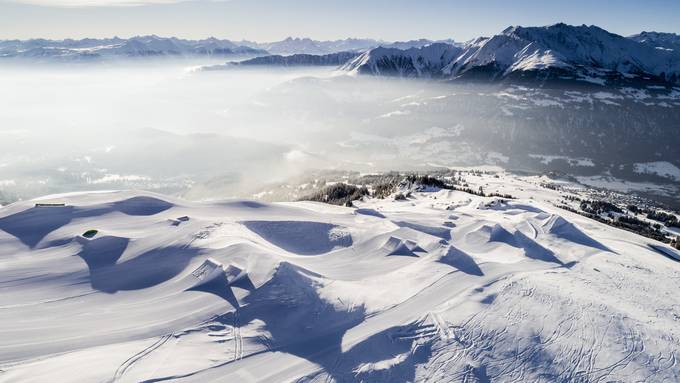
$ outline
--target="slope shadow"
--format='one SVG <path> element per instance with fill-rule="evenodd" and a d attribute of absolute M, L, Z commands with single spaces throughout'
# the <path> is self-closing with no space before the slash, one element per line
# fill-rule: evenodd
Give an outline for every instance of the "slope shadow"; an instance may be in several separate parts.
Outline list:
<path fill-rule="evenodd" d="M 386 242 L 381 248 L 387 252 L 386 256 L 394 256 L 419 257 L 412 248 L 411 249 L 403 239 L 392 236 L 390 236 Z M 419 249 L 421 248 L 415 244 Z"/>
<path fill-rule="evenodd" d="M 172 279 L 185 269 L 193 257 L 199 255 L 199 249 L 185 246 L 176 246 L 154 249 L 121 263 L 116 263 L 127 246 L 127 242 L 122 239 L 115 239 L 106 244 L 111 246 L 104 249 L 85 246 L 78 255 L 87 263 L 90 274 L 90 281 L 93 288 L 106 293 L 115 293 L 122 290 L 137 290 L 152 287 Z"/>
<path fill-rule="evenodd" d="M 105 236 L 84 242 L 82 250 L 78 255 L 85 261 L 90 271 L 108 267 L 115 265 L 126 249 L 129 243 L 129 239 L 127 238 L 112 236 Z"/>
<path fill-rule="evenodd" d="M 284 263 L 270 280 L 243 299 L 244 304 L 235 311 L 221 316 L 215 319 L 226 326 L 244 325 L 258 319 L 264 323 L 263 332 L 270 335 L 251 339 L 270 351 L 283 352 L 300 357 L 319 366 L 336 381 L 357 381 L 356 376 L 361 376 L 361 381 L 372 381 L 379 377 L 389 377 L 391 382 L 411 382 L 415 377 L 415 368 L 416 364 L 427 360 L 431 352 L 428 346 L 414 347 L 415 338 L 395 339 L 391 336 L 396 332 L 403 332 L 404 328 L 400 326 L 385 330 L 371 336 L 345 352 L 342 351 L 342 340 L 345 333 L 365 320 L 366 313 L 363 306 L 348 310 L 339 309 L 322 299 L 314 287 L 314 282 L 298 267 Z M 356 372 L 359 367 L 394 358 L 400 358 L 390 367 Z"/>
<path fill-rule="evenodd" d="M 148 216 L 157 214 L 172 207 L 171 203 L 152 197 L 139 196 L 108 204 L 93 206 L 95 207 L 80 208 L 72 206 L 33 207 L 0 219 L 0 229 L 10 234 L 32 249 L 36 247 L 47 235 L 70 223 L 73 219 L 99 216 L 117 211 L 132 216 Z M 64 241 L 57 241 L 57 245 Z"/>
<path fill-rule="evenodd" d="M 446 254 L 436 261 L 440 263 L 446 264 L 470 275 L 483 276 L 484 274 L 472 257 L 466 253 L 450 245 Z"/>
<path fill-rule="evenodd" d="M 496 204 L 486 206 L 486 209 L 490 210 L 503 211 L 507 212 L 508 211 L 517 211 L 517 214 L 525 213 L 526 212 L 540 214 L 545 214 L 545 211 L 539 208 L 530 205 L 512 202 L 512 203 L 505 202 L 501 203 L 494 203 Z"/>
<path fill-rule="evenodd" d="M 74 207 L 70 206 L 65 206 L 61 207 L 33 207 L 0 219 L 0 229 L 10 234 L 18 239 L 27 246 L 34 249 L 40 241 L 50 233 L 66 225 L 72 220 L 74 212 Z"/>
<path fill-rule="evenodd" d="M 516 245 L 524 249 L 526 256 L 533 259 L 542 261 L 556 263 L 560 265 L 565 265 L 560 259 L 556 257 L 554 252 L 544 247 L 532 239 L 528 237 L 519 231 L 515 232 Z"/>
<path fill-rule="evenodd" d="M 680 254 L 677 252 L 669 248 L 665 248 L 665 247 L 652 244 L 647 244 L 648 248 L 649 248 L 673 261 L 678 262 L 680 262 Z"/>
<path fill-rule="evenodd" d="M 218 277 L 207 283 L 192 287 L 185 290 L 186 291 L 194 291 L 203 292 L 215 295 L 227 301 L 230 305 L 236 309 L 240 308 L 238 301 L 229 284 L 224 273 Z"/>
<path fill-rule="evenodd" d="M 377 211 L 373 209 L 364 208 L 360 208 L 355 211 L 358 214 L 376 217 L 379 218 L 386 218 L 384 215 Z"/>
<path fill-rule="evenodd" d="M 562 265 L 562 261 L 556 257 L 553 251 L 542 246 L 522 233 L 521 231 L 517 230 L 511 233 L 498 223 L 492 226 L 486 225 L 477 230 L 476 234 L 482 235 L 483 239 L 488 234 L 487 244 L 498 243 L 507 245 L 523 251 L 525 256 L 529 258 L 546 262 L 556 263 Z"/>
<path fill-rule="evenodd" d="M 301 255 L 318 255 L 330 252 L 338 247 L 349 247 L 353 243 L 351 235 L 337 231 L 340 227 L 327 223 L 307 221 L 246 221 L 242 222 L 247 228 L 274 245 L 287 251 Z"/>
<path fill-rule="evenodd" d="M 251 292 L 255 290 L 256 288 L 251 280 L 248 275 L 245 275 L 245 276 L 241 278 L 236 281 L 231 283 L 231 286 L 240 288 L 244 290 L 251 291 Z"/>
<path fill-rule="evenodd" d="M 386 381 L 399 383 L 412 382 L 416 380 L 416 366 L 427 362 L 432 355 L 432 342 L 423 339 L 419 340 L 414 336 L 397 336 L 413 330 L 413 325 L 408 325 L 391 327 L 372 335 L 340 355 L 334 356 L 335 364 L 329 368 L 324 365 L 324 372 L 332 377 L 336 381 L 380 382 Z"/>
<path fill-rule="evenodd" d="M 174 205 L 166 201 L 157 198 L 145 196 L 137 196 L 125 200 L 114 202 L 111 206 L 112 210 L 121 212 L 127 215 L 136 216 L 151 216 L 172 208 Z"/>
<path fill-rule="evenodd" d="M 548 229 L 548 233 L 554 235 L 559 238 L 578 244 L 588 247 L 594 248 L 599 250 L 616 254 L 615 252 L 583 232 L 572 223 L 559 216 L 553 216 L 543 227 Z"/>

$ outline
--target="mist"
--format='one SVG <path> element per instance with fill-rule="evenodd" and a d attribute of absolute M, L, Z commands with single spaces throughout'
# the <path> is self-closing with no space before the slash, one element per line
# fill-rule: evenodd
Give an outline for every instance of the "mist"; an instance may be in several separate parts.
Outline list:
<path fill-rule="evenodd" d="M 400 115 L 400 100 L 423 94 L 423 84 L 415 82 L 351 78 L 337 75 L 333 68 L 200 70 L 198 63 L 180 60 L 140 63 L 132 62 L 107 65 L 63 65 L 3 66 L 0 72 L 0 150 L 0 182 L 5 202 L 48 194 L 84 190 L 141 188 L 199 199 L 220 198 L 243 195 L 266 184 L 304 173 L 307 169 L 342 169 L 368 171 L 384 168 L 384 161 L 395 161 L 386 167 L 398 167 L 399 154 L 382 145 L 382 149 L 358 147 L 354 140 L 369 139 L 375 133 L 366 128 Z M 396 125 L 386 138 L 402 136 L 404 128 Z M 419 124 L 413 130 L 423 130 Z"/>
<path fill-rule="evenodd" d="M 297 170 L 286 160 L 297 156 L 289 153 L 296 147 L 294 138 L 283 141 L 271 136 L 286 127 L 260 115 L 256 126 L 248 120 L 246 111 L 269 108 L 258 102 L 258 97 L 283 83 L 308 76 L 327 76 L 328 70 L 297 70 L 196 72 L 194 63 L 183 61 L 167 61 L 160 63 L 117 63 L 113 65 L 77 65 L 3 66 L 0 71 L 0 184 L 6 201 L 82 189 L 88 190 L 130 188 L 149 189 L 183 195 L 195 184 L 213 179 L 230 179 L 230 184 L 261 179 L 266 168 L 271 180 Z M 222 195 L 202 195 L 201 198 L 222 197 Z"/>
<path fill-rule="evenodd" d="M 73 65 L 3 65 L 0 69 L 0 181 L 3 203 L 42 195 L 84 190 L 145 189 L 196 200 L 254 196 L 267 185 L 320 170 L 347 170 L 365 172 L 488 165 L 523 171 L 562 171 L 580 175 L 613 174 L 623 177 L 643 177 L 632 172 L 633 163 L 664 159 L 664 149 L 646 127 L 664 124 L 663 118 L 676 118 L 615 98 L 597 102 L 602 92 L 588 87 L 542 88 L 500 84 L 348 76 L 328 67 L 201 70 L 210 61 L 162 60 Z M 620 135 L 621 126 L 629 127 L 632 134 Z"/>

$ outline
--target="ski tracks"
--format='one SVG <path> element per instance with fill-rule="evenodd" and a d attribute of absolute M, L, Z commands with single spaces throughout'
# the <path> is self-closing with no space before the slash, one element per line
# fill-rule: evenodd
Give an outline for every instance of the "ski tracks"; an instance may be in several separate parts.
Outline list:
<path fill-rule="evenodd" d="M 133 367 L 133 365 L 147 356 L 165 344 L 169 340 L 175 335 L 171 333 L 172 334 L 165 335 L 161 337 L 155 342 L 151 345 L 130 357 L 121 364 L 116 371 L 113 378 L 110 382 L 116 382 L 120 380 L 129 369 Z"/>
<path fill-rule="evenodd" d="M 237 361 L 243 359 L 243 341 L 241 333 L 239 317 L 239 310 L 235 310 L 233 318 L 233 324 L 234 346 L 234 361 Z"/>

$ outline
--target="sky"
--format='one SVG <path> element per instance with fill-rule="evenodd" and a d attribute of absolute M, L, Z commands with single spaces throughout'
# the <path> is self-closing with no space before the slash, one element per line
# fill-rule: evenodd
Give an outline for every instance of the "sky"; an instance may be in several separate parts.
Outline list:
<path fill-rule="evenodd" d="M 466 40 L 481 36 L 493 35 L 512 25 L 534 26 L 565 22 L 569 24 L 595 24 L 617 34 L 628 35 L 650 30 L 680 33 L 680 0 L 568 0 L 488 0 L 484 1 L 432 0 L 219 0 L 0 0 L 0 39 L 112 37 L 125 37 L 150 34 L 188 38 L 203 38 L 211 36 L 235 40 L 276 41 L 290 36 L 320 39 L 336 39 L 350 37 L 363 37 L 394 41 L 420 38 Z"/>

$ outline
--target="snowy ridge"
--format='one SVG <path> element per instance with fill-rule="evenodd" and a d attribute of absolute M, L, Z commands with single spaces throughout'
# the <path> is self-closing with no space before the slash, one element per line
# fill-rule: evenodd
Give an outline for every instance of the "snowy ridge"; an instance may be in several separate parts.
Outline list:
<path fill-rule="evenodd" d="M 558 77 L 571 76 L 575 79 L 614 74 L 621 76 L 642 75 L 652 76 L 670 82 L 677 82 L 680 77 L 680 53 L 672 50 L 662 49 L 608 32 L 596 26 L 570 26 L 563 23 L 544 27 L 511 27 L 490 38 L 479 38 L 468 43 L 453 56 L 445 62 L 431 60 L 431 50 L 419 52 L 411 50 L 385 52 L 379 48 L 365 54 L 363 58 L 347 65 L 346 70 L 356 73 L 380 75 L 398 75 L 452 78 L 482 74 L 488 77 L 504 78 L 516 74 L 522 75 L 530 72 Z M 428 62 L 424 72 L 411 70 L 393 71 L 394 67 L 409 67 L 409 62 Z"/>
<path fill-rule="evenodd" d="M 291 67 L 300 66 L 329 66 L 338 67 L 359 55 L 359 53 L 351 52 L 341 52 L 322 55 L 300 54 L 295 54 L 287 56 L 275 55 L 261 56 L 241 61 L 230 62 L 225 64 L 202 66 L 198 70 L 208 71 L 227 69 L 236 67 L 261 66 Z"/>
<path fill-rule="evenodd" d="M 119 57 L 148 57 L 171 56 L 188 56 L 192 55 L 207 56 L 252 55 L 267 54 L 264 50 L 238 45 L 230 41 L 211 38 L 200 40 L 187 40 L 175 38 L 166 38 L 153 35 L 149 36 L 139 36 L 126 39 L 117 38 L 109 39 L 55 40 L 36 39 L 23 41 L 17 40 L 0 40 L 0 58 L 46 58 L 68 60 L 79 60 Z"/>
<path fill-rule="evenodd" d="M 0 327 L 0 380 L 7 381 L 249 381 L 383 381 L 398 382 L 455 380 L 512 381 L 678 381 L 680 374 L 675 361 L 680 344 L 677 299 L 680 263 L 670 258 L 678 252 L 669 247 L 533 200 L 505 200 L 445 190 L 415 193 L 405 201 L 374 199 L 355 202 L 359 209 L 304 202 L 272 204 L 239 200 L 210 203 L 191 203 L 154 194 L 134 192 L 86 193 L 56 196 L 0 208 L 0 288 L 0 322 L 9 325 Z M 69 373 L 86 362 L 88 368 Z M 95 235 L 80 235 L 95 228 Z"/>
<path fill-rule="evenodd" d="M 289 37 L 283 40 L 274 42 L 262 43 L 246 41 L 240 43 L 253 48 L 266 50 L 272 54 L 277 55 L 307 54 L 314 55 L 321 55 L 341 52 L 346 51 L 363 51 L 380 45 L 380 42 L 372 39 L 362 39 L 350 38 L 342 40 L 324 41 L 315 40 L 308 38 L 299 38 Z"/>
<path fill-rule="evenodd" d="M 390 48 L 381 47 L 373 49 L 346 64 L 342 69 L 355 74 L 367 74 L 406 77 L 438 77 L 443 67 L 461 52 L 461 48 L 453 45 L 442 43 L 434 43 L 423 47 L 406 49 Z"/>
<path fill-rule="evenodd" d="M 680 35 L 672 33 L 650 32 L 644 32 L 636 35 L 630 36 L 628 38 L 638 42 L 646 44 L 653 47 L 657 49 L 667 50 L 680 51 Z"/>
<path fill-rule="evenodd" d="M 315 40 L 308 38 L 297 38 L 289 37 L 285 39 L 277 42 L 261 43 L 246 41 L 241 42 L 242 45 L 265 50 L 273 54 L 278 55 L 306 54 L 315 55 L 322 55 L 343 52 L 363 52 L 380 46 L 387 47 L 392 47 L 400 49 L 406 49 L 416 47 L 420 47 L 437 42 L 442 42 L 451 44 L 455 44 L 453 40 L 435 41 L 424 39 L 412 40 L 400 42 L 388 42 L 371 39 L 360 39 L 354 38 L 326 41 Z"/>
<path fill-rule="evenodd" d="M 296 38 L 290 37 L 278 42 L 262 43 L 247 41 L 236 42 L 212 37 L 200 40 L 189 40 L 172 37 L 168 38 L 151 35 L 149 36 L 138 36 L 127 39 L 118 38 L 102 39 L 87 38 L 79 40 L 68 39 L 62 40 L 33 39 L 29 40 L 0 40 L 0 58 L 50 59 L 73 60 L 88 60 L 117 57 L 187 56 L 191 55 L 208 56 L 251 55 L 262 55 L 285 56 L 297 55 L 320 56 L 339 54 L 360 53 L 381 46 L 403 49 L 428 45 L 436 41 L 423 39 L 400 42 L 387 42 L 370 39 L 362 39 L 350 38 L 342 40 L 322 41 L 305 38 Z M 452 40 L 445 40 L 444 43 L 455 44 Z M 343 64 L 352 57 L 348 57 L 341 64 Z"/>

